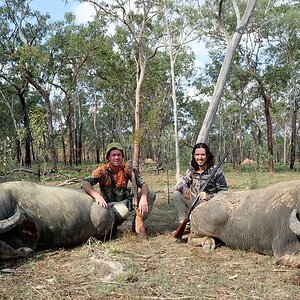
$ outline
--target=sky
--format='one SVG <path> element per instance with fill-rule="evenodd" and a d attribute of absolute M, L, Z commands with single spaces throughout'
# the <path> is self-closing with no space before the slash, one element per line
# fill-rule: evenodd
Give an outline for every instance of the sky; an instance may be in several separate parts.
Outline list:
<path fill-rule="evenodd" d="M 79 3 L 78 1 L 70 0 L 67 1 L 67 4 L 65 4 L 64 0 L 32 0 L 30 4 L 31 8 L 39 11 L 43 13 L 49 13 L 52 19 L 58 21 L 63 20 L 65 12 L 72 12 L 76 17 L 77 23 L 83 23 L 88 21 L 91 17 L 93 13 L 93 9 L 91 5 L 87 3 Z M 207 52 L 204 43 L 199 43 L 195 41 L 190 45 L 195 53 L 196 57 L 196 66 L 202 68 L 209 60 Z"/>
<path fill-rule="evenodd" d="M 78 1 L 68 0 L 66 5 L 64 0 L 32 0 L 30 6 L 32 9 L 37 10 L 43 13 L 49 13 L 52 19 L 58 21 L 63 20 L 65 12 L 70 12 L 74 13 L 78 22 L 85 22 L 89 19 L 92 14 L 92 7 L 87 3 L 79 3 Z"/>

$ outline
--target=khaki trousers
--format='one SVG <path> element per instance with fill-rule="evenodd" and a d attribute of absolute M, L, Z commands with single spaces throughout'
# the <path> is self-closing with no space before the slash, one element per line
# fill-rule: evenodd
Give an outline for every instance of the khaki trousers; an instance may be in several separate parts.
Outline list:
<path fill-rule="evenodd" d="M 192 198 L 191 200 L 187 200 L 184 198 L 182 193 L 178 191 L 175 191 L 172 196 L 173 202 L 175 207 L 177 211 L 178 219 L 179 223 L 182 223 L 186 217 L 187 215 L 188 210 L 196 199 L 196 195 L 194 194 L 192 194 Z M 199 204 L 205 201 L 203 201 L 199 200 L 198 204 Z"/>
<path fill-rule="evenodd" d="M 113 210 L 115 214 L 115 222 L 117 226 L 121 225 L 123 222 L 127 220 L 130 214 L 128 207 L 129 200 L 125 198 L 125 200 L 117 202 L 109 202 L 108 204 Z M 156 193 L 153 191 L 149 191 L 148 196 L 148 203 L 149 209 L 148 213 L 144 216 L 144 219 L 147 219 L 153 207 L 156 197 Z M 139 200 L 141 196 L 139 192 Z"/>

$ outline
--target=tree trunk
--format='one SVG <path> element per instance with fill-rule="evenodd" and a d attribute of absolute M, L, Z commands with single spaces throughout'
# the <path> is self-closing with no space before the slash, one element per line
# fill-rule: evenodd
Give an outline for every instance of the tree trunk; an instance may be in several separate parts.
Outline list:
<path fill-rule="evenodd" d="M 73 128 L 74 136 L 73 142 L 74 144 L 73 151 L 74 157 L 73 155 L 73 160 L 76 166 L 78 166 L 78 132 L 78 118 L 76 108 L 76 103 L 74 103 L 73 114 L 73 124 L 74 130 Z"/>
<path fill-rule="evenodd" d="M 64 131 L 63 129 L 64 127 L 62 119 L 62 116 L 60 116 L 58 120 L 60 129 L 59 128 L 61 137 L 62 153 L 62 157 L 64 165 L 65 167 L 67 164 L 66 147 L 65 140 Z"/>
<path fill-rule="evenodd" d="M 180 177 L 180 154 L 179 149 L 178 128 L 178 112 L 177 107 L 178 107 L 176 95 L 175 69 L 174 67 L 177 55 L 175 54 L 174 56 L 174 51 L 172 41 L 172 35 L 171 35 L 169 26 L 168 22 L 164 17 L 164 24 L 166 28 L 167 32 L 168 40 L 169 57 L 170 61 L 171 81 L 172 90 L 173 112 L 173 120 L 174 129 L 175 151 L 175 158 L 176 172 L 176 176 L 175 174 L 176 181 L 179 181 Z"/>
<path fill-rule="evenodd" d="M 95 102 L 92 113 L 93 119 L 93 124 L 95 136 L 95 141 L 96 157 L 96 161 L 98 165 L 100 162 L 100 141 L 99 132 L 97 128 L 97 117 L 98 105 L 96 93 L 94 91 L 94 104 Z"/>
<path fill-rule="evenodd" d="M 66 151 L 66 147 L 64 137 L 62 129 L 61 132 L 61 140 L 62 144 L 63 156 L 63 160 L 65 167 L 67 164 Z"/>
<path fill-rule="evenodd" d="M 135 95 L 135 114 L 134 112 L 135 119 L 134 140 L 133 166 L 138 170 L 139 170 L 139 164 L 140 144 L 141 137 L 140 118 L 140 107 L 141 91 L 145 76 L 146 61 L 142 61 L 139 66 L 137 63 L 137 73 L 138 71 L 137 80 L 138 78 L 137 83 Z"/>
<path fill-rule="evenodd" d="M 49 96 L 49 93 L 47 93 L 45 98 L 44 98 L 46 105 L 46 110 L 47 118 L 46 116 L 47 122 L 48 133 L 49 147 L 49 151 L 51 164 L 51 168 L 53 171 L 57 171 L 57 161 L 55 144 L 54 133 L 52 122 L 52 115 L 51 104 Z"/>
<path fill-rule="evenodd" d="M 24 138 L 25 142 L 25 154 L 24 165 L 30 167 L 31 165 L 31 139 L 30 122 L 27 104 L 24 96 L 25 90 L 26 89 L 19 89 L 18 92 L 18 96 L 21 103 L 23 114 L 23 121 L 25 132 Z"/>
<path fill-rule="evenodd" d="M 44 133 L 43 136 L 43 145 L 44 143 L 43 148 L 45 149 L 47 148 L 47 144 L 49 144 L 49 142 L 46 137 Z M 44 160 L 45 162 L 49 162 L 49 157 L 47 153 L 45 151 L 44 154 Z"/>
<path fill-rule="evenodd" d="M 232 37 L 232 38 L 228 40 L 227 48 L 223 63 L 217 80 L 212 98 L 209 106 L 198 137 L 196 142 L 208 142 L 208 138 L 210 130 L 213 124 L 217 111 L 219 105 L 222 97 L 224 88 L 230 69 L 234 54 L 237 47 L 240 41 L 242 35 L 248 23 L 254 9 L 257 0 L 248 0 L 246 9 L 243 16 L 241 20 L 238 20 L 235 32 Z"/>
<path fill-rule="evenodd" d="M 77 162 L 80 166 L 82 163 L 82 138 L 83 124 L 81 112 L 81 103 L 78 95 L 77 99 L 78 115 L 77 129 L 78 136 L 77 140 L 78 140 L 78 160 Z"/>
<path fill-rule="evenodd" d="M 264 111 L 266 120 L 267 130 L 267 139 L 269 158 L 269 171 L 272 172 L 274 171 L 274 167 L 273 148 L 273 140 L 272 125 L 272 121 L 270 112 L 271 104 L 271 99 L 270 95 L 267 95 L 261 83 L 260 85 L 260 93 L 263 98 L 264 102 Z"/>
<path fill-rule="evenodd" d="M 46 115 L 48 134 L 49 150 L 49 154 L 51 162 L 51 168 L 53 171 L 57 171 L 57 161 L 55 145 L 54 132 L 52 121 L 52 112 L 50 98 L 50 92 L 47 91 L 28 74 L 24 74 L 29 83 L 40 93 L 43 98 L 45 102 L 46 111 Z"/>
<path fill-rule="evenodd" d="M 68 162 L 71 167 L 73 165 L 74 151 L 73 130 L 72 132 L 72 100 L 69 94 L 66 94 L 67 104 L 67 113 L 66 118 L 68 137 Z"/>
<path fill-rule="evenodd" d="M 15 138 L 15 143 L 14 141 L 15 149 L 15 153 L 17 162 L 20 163 L 21 161 L 22 152 L 21 149 L 21 144 L 19 139 L 17 138 Z"/>
<path fill-rule="evenodd" d="M 78 128 L 78 164 L 81 165 L 82 163 L 82 136 L 83 126 L 83 122 L 81 121 L 79 121 Z"/>
<path fill-rule="evenodd" d="M 283 126 L 285 126 L 284 133 L 283 148 L 283 164 L 285 167 L 287 160 L 287 131 L 286 124 Z"/>
<path fill-rule="evenodd" d="M 296 158 L 296 148 L 297 130 L 297 117 L 298 107 L 298 103 L 297 99 L 295 95 L 293 95 L 292 112 L 292 119 L 291 130 L 292 128 L 291 135 L 291 149 L 290 168 L 291 170 L 294 169 L 294 166 Z"/>
<path fill-rule="evenodd" d="M 13 150 L 11 154 L 11 159 L 16 159 L 19 164 L 20 164 L 22 155 L 21 142 L 18 135 L 18 131 L 16 119 L 14 115 L 13 103 L 9 103 L 9 102 L 1 90 L 0 92 L 1 94 L 3 99 L 1 102 L 5 104 L 9 110 L 12 120 L 14 127 L 15 134 L 14 141 L 12 146 Z M 21 90 L 18 86 L 12 85 L 17 90 L 18 94 L 19 94 L 22 89 L 24 89 L 24 86 Z M 24 109 L 23 111 L 23 116 L 24 114 Z"/>
<path fill-rule="evenodd" d="M 77 125 L 75 120 L 74 124 L 75 122 L 74 126 L 75 124 L 74 131 L 74 161 L 76 166 L 78 166 L 78 130 Z"/>

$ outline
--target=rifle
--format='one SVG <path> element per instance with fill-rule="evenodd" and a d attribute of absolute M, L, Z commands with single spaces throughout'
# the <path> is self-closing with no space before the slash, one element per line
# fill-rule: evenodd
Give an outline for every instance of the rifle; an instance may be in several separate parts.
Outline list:
<path fill-rule="evenodd" d="M 139 204 L 138 197 L 138 192 L 137 179 L 136 170 L 133 166 L 131 172 L 132 184 L 131 188 L 132 192 L 132 199 L 131 203 L 132 211 L 134 208 L 134 210 L 138 208 L 138 202 Z"/>
<path fill-rule="evenodd" d="M 131 190 L 129 198 L 128 208 L 130 212 L 133 211 L 134 205 L 135 200 L 134 195 L 137 195 L 138 191 L 137 189 L 136 178 L 135 176 L 133 178 L 133 173 L 135 174 L 135 169 L 133 165 L 133 148 L 134 147 L 130 146 L 130 150 L 131 168 L 131 180 L 132 182 L 131 186 Z M 135 186 L 134 184 L 133 182 L 135 182 Z"/>
<path fill-rule="evenodd" d="M 201 188 L 198 194 L 198 195 L 192 204 L 189 209 L 186 217 L 183 222 L 179 225 L 174 234 L 174 237 L 178 240 L 180 240 L 182 237 L 187 224 L 189 221 L 191 213 L 198 203 L 200 199 L 199 197 L 199 193 L 204 191 L 224 161 L 227 156 L 229 152 L 227 150 L 226 152 L 221 158 L 217 166 L 216 166 L 211 174 L 207 180 Z"/>
<path fill-rule="evenodd" d="M 129 209 L 133 210 L 134 208 L 135 213 L 133 223 L 134 229 L 137 234 L 138 238 L 146 238 L 147 236 L 146 228 L 145 228 L 143 220 L 143 216 L 139 210 L 138 206 L 139 206 L 138 190 L 137 179 L 137 171 L 133 163 L 133 152 L 132 154 L 132 159 L 131 164 L 132 162 L 131 173 L 131 184 L 132 182 L 131 189 L 131 200 L 129 203 Z"/>

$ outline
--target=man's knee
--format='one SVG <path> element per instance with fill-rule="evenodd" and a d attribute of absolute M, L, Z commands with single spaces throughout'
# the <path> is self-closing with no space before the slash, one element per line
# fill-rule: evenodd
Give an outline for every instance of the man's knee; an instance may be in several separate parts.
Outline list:
<path fill-rule="evenodd" d="M 118 203 L 113 203 L 111 206 L 114 212 L 116 219 L 116 223 L 117 225 L 121 225 L 122 223 L 128 219 L 129 215 L 129 210 L 126 204 L 127 203 L 120 202 Z"/>
<path fill-rule="evenodd" d="M 148 197 L 148 203 L 150 207 L 151 205 L 151 209 L 155 201 L 156 197 L 156 192 L 151 190 L 149 190 Z"/>
<path fill-rule="evenodd" d="M 144 217 L 144 219 L 147 219 L 149 215 L 152 210 L 156 197 L 156 192 L 155 192 L 151 190 L 149 190 L 147 198 L 148 202 L 148 212 Z"/>
<path fill-rule="evenodd" d="M 182 201 L 182 193 L 178 191 L 176 191 L 172 194 L 172 198 L 174 202 Z"/>

